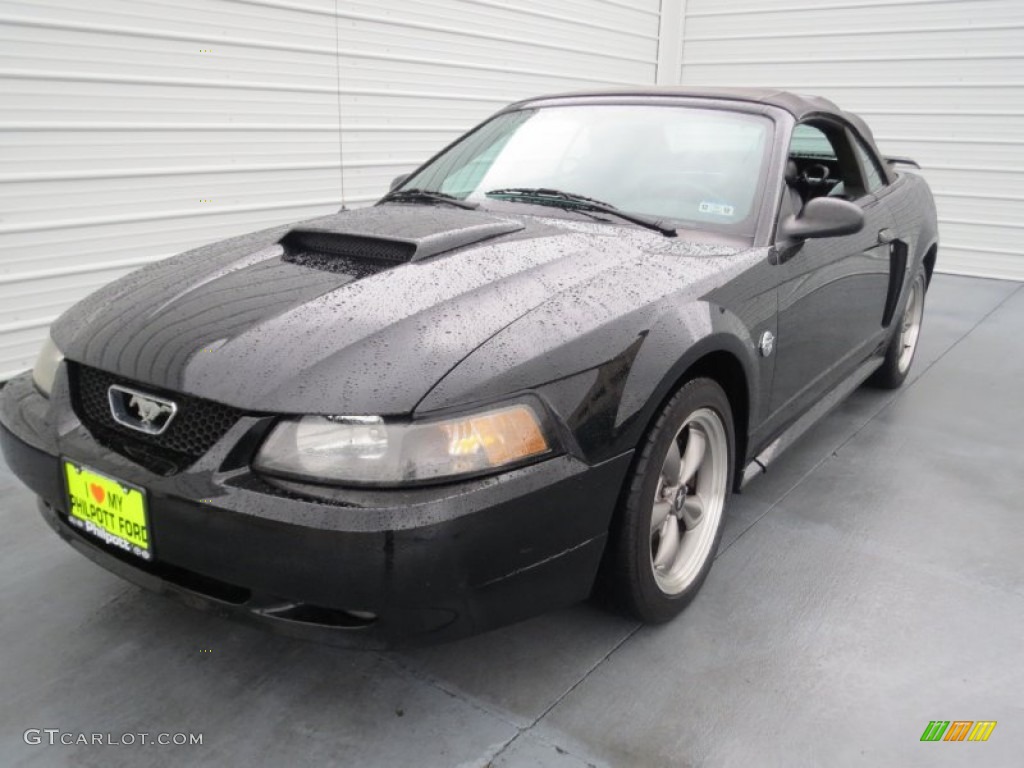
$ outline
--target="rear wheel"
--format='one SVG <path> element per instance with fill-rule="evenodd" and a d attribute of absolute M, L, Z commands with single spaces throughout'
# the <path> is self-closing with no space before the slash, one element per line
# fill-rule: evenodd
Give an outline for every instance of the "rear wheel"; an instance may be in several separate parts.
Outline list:
<path fill-rule="evenodd" d="M 636 464 L 630 477 L 605 567 L 604 588 L 618 607 L 646 622 L 665 622 L 676 615 L 694 598 L 710 569 L 721 537 L 723 513 L 731 488 L 734 436 L 730 403 L 719 385 L 708 378 L 690 380 L 667 403 L 640 447 Z"/>
<path fill-rule="evenodd" d="M 911 283 L 904 311 L 886 353 L 884 361 L 868 381 L 870 385 L 886 389 L 894 389 L 900 387 L 908 375 L 917 347 L 922 326 L 926 287 L 925 271 L 919 269 Z"/>

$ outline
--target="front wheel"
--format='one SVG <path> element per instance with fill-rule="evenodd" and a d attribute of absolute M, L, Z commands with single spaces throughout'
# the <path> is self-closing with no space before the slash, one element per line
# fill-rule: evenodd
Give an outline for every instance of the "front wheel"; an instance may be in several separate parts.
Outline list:
<path fill-rule="evenodd" d="M 907 377 L 916 352 L 922 326 L 926 287 L 926 278 L 923 269 L 919 269 L 910 284 L 904 312 L 894 333 L 882 365 L 876 370 L 868 380 L 869 385 L 885 389 L 895 389 L 901 386 Z"/>
<path fill-rule="evenodd" d="M 606 561 L 603 585 L 606 593 L 622 610 L 646 622 L 664 622 L 676 616 L 694 597 L 710 570 L 721 537 L 724 508 L 730 493 L 734 458 L 734 439 L 732 415 L 728 399 L 716 381 L 700 377 L 684 384 L 665 406 L 638 450 L 638 459 L 630 477 Z"/>

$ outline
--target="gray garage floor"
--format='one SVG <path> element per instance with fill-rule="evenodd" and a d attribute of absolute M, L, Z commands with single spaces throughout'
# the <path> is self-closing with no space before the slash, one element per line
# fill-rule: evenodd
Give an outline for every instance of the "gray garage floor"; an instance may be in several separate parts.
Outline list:
<path fill-rule="evenodd" d="M 561 766 L 838 766 L 1021 766 L 1024 752 L 1024 285 L 939 275 L 929 293 L 924 335 L 911 382 L 898 394 L 859 391 L 733 504 L 722 550 L 704 590 L 686 613 L 668 627 L 645 628 L 584 605 L 456 644 L 398 654 L 354 653 L 282 639 L 201 615 L 128 586 L 72 552 L 38 520 L 31 497 L 0 464 L 0 580 L 0 765 L 156 765 Z M 51 746 L 26 744 L 22 733 L 31 728 L 76 733 L 202 733 L 198 746 Z M 921 743 L 920 735 L 932 720 L 998 720 L 988 743 Z"/>

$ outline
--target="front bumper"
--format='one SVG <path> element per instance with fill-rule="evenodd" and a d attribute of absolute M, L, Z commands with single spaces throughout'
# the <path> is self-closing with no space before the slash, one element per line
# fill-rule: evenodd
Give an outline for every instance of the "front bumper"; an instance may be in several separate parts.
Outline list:
<path fill-rule="evenodd" d="M 74 416 L 67 398 L 66 376 L 61 376 L 49 400 L 38 394 L 27 375 L 10 381 L 0 394 L 0 447 L 11 470 L 39 496 L 43 518 L 73 547 L 107 569 L 143 587 L 171 595 L 195 607 L 268 625 L 284 633 L 341 645 L 373 647 L 448 639 L 489 629 L 586 598 L 592 588 L 630 453 L 591 467 L 571 456 L 562 456 L 490 478 L 430 488 L 381 491 L 329 491 L 291 484 L 285 489 L 231 463 L 232 450 L 253 425 L 244 419 L 189 470 L 167 477 L 158 475 L 99 445 Z M 61 455 L 147 490 L 154 561 L 146 562 L 108 546 L 69 525 L 60 459 Z"/>

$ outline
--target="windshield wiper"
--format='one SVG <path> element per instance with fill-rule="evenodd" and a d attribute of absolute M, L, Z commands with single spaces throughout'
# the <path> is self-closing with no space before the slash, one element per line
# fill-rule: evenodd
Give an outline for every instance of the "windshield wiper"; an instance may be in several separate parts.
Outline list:
<path fill-rule="evenodd" d="M 445 203 L 468 209 L 475 209 L 479 207 L 479 203 L 464 200 L 443 192 L 416 188 L 396 190 L 385 195 L 379 202 L 426 202 Z"/>
<path fill-rule="evenodd" d="M 497 189 L 486 192 L 486 196 L 491 196 L 527 202 L 536 201 L 542 204 L 576 208 L 583 210 L 606 213 L 658 232 L 669 237 L 677 236 L 676 230 L 664 224 L 662 220 L 638 214 L 624 212 L 612 204 L 582 195 L 549 188 L 536 188 L 515 187 Z"/>

